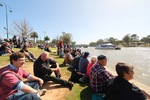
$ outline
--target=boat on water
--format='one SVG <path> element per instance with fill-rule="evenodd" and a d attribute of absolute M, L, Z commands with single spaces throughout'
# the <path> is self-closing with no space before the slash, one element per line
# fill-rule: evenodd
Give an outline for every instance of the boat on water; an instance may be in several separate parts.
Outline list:
<path fill-rule="evenodd" d="M 95 49 L 106 50 L 120 50 L 121 48 L 117 46 L 113 45 L 115 44 L 108 43 L 104 43 L 104 44 L 97 45 L 95 48 Z"/>

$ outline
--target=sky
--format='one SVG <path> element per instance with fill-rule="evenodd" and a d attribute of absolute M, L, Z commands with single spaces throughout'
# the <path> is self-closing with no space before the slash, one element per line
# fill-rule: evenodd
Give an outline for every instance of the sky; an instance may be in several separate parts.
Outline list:
<path fill-rule="evenodd" d="M 58 36 L 62 36 L 62 32 L 71 33 L 72 35 L 72 41 L 76 41 L 76 44 L 88 44 L 91 42 L 95 42 L 99 39 L 104 39 L 112 37 L 116 38 L 120 40 L 121 39 L 127 34 L 137 34 L 140 38 L 145 37 L 150 34 L 150 0 L 0 0 L 0 3 L 5 3 L 8 7 L 9 5 L 7 12 L 8 11 L 10 6 L 12 13 L 8 12 L 8 18 L 9 32 L 13 32 L 13 22 L 20 22 L 24 20 L 25 19 L 30 27 L 34 29 L 32 30 L 38 33 L 39 40 L 40 39 L 44 39 L 44 36 L 49 36 L 50 40 L 54 39 Z M 3 27 L 6 27 L 6 11 L 5 6 L 1 7 L 0 5 L 0 37 L 5 38 L 7 37 L 5 28 Z M 13 36 L 9 34 L 9 38 L 13 37 Z"/>

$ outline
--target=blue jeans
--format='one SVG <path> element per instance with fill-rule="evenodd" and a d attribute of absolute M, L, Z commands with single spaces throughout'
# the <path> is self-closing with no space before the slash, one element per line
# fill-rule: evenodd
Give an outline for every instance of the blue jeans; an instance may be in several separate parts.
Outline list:
<path fill-rule="evenodd" d="M 31 93 L 25 93 L 21 91 L 18 91 L 18 92 L 10 96 L 8 100 L 40 100 L 42 99 L 38 97 L 37 94 Z M 40 87 L 39 83 L 36 81 L 30 81 L 32 82 L 27 82 L 26 84 L 35 89 L 38 90 Z"/>

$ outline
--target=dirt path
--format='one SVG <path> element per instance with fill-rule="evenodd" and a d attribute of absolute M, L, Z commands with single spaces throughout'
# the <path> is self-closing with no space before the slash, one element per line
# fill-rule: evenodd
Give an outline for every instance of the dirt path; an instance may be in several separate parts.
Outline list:
<path fill-rule="evenodd" d="M 41 96 L 42 100 L 65 100 L 65 98 L 64 98 L 67 92 L 69 92 L 69 89 L 61 86 L 62 85 L 56 84 L 55 84 L 52 82 L 48 82 L 44 84 L 42 88 L 44 88 L 48 90 L 44 96 Z M 30 72 L 33 76 L 33 64 L 28 62 L 27 61 L 24 67 L 24 69 L 28 72 Z M 61 78 L 66 79 L 66 77 L 64 76 Z"/>

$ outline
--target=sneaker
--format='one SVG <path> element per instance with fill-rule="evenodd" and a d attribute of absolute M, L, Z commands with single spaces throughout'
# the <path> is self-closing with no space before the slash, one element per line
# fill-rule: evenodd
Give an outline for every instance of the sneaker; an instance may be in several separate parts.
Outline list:
<path fill-rule="evenodd" d="M 68 81 L 68 83 L 69 87 L 68 87 L 71 92 L 73 85 L 74 87 L 74 83 L 70 81 Z"/>
<path fill-rule="evenodd" d="M 35 60 L 34 59 L 30 59 L 31 62 L 35 62 Z"/>
<path fill-rule="evenodd" d="M 42 90 L 39 89 L 38 91 L 40 96 L 45 95 L 45 94 L 47 91 L 47 89 L 40 89 Z"/>

